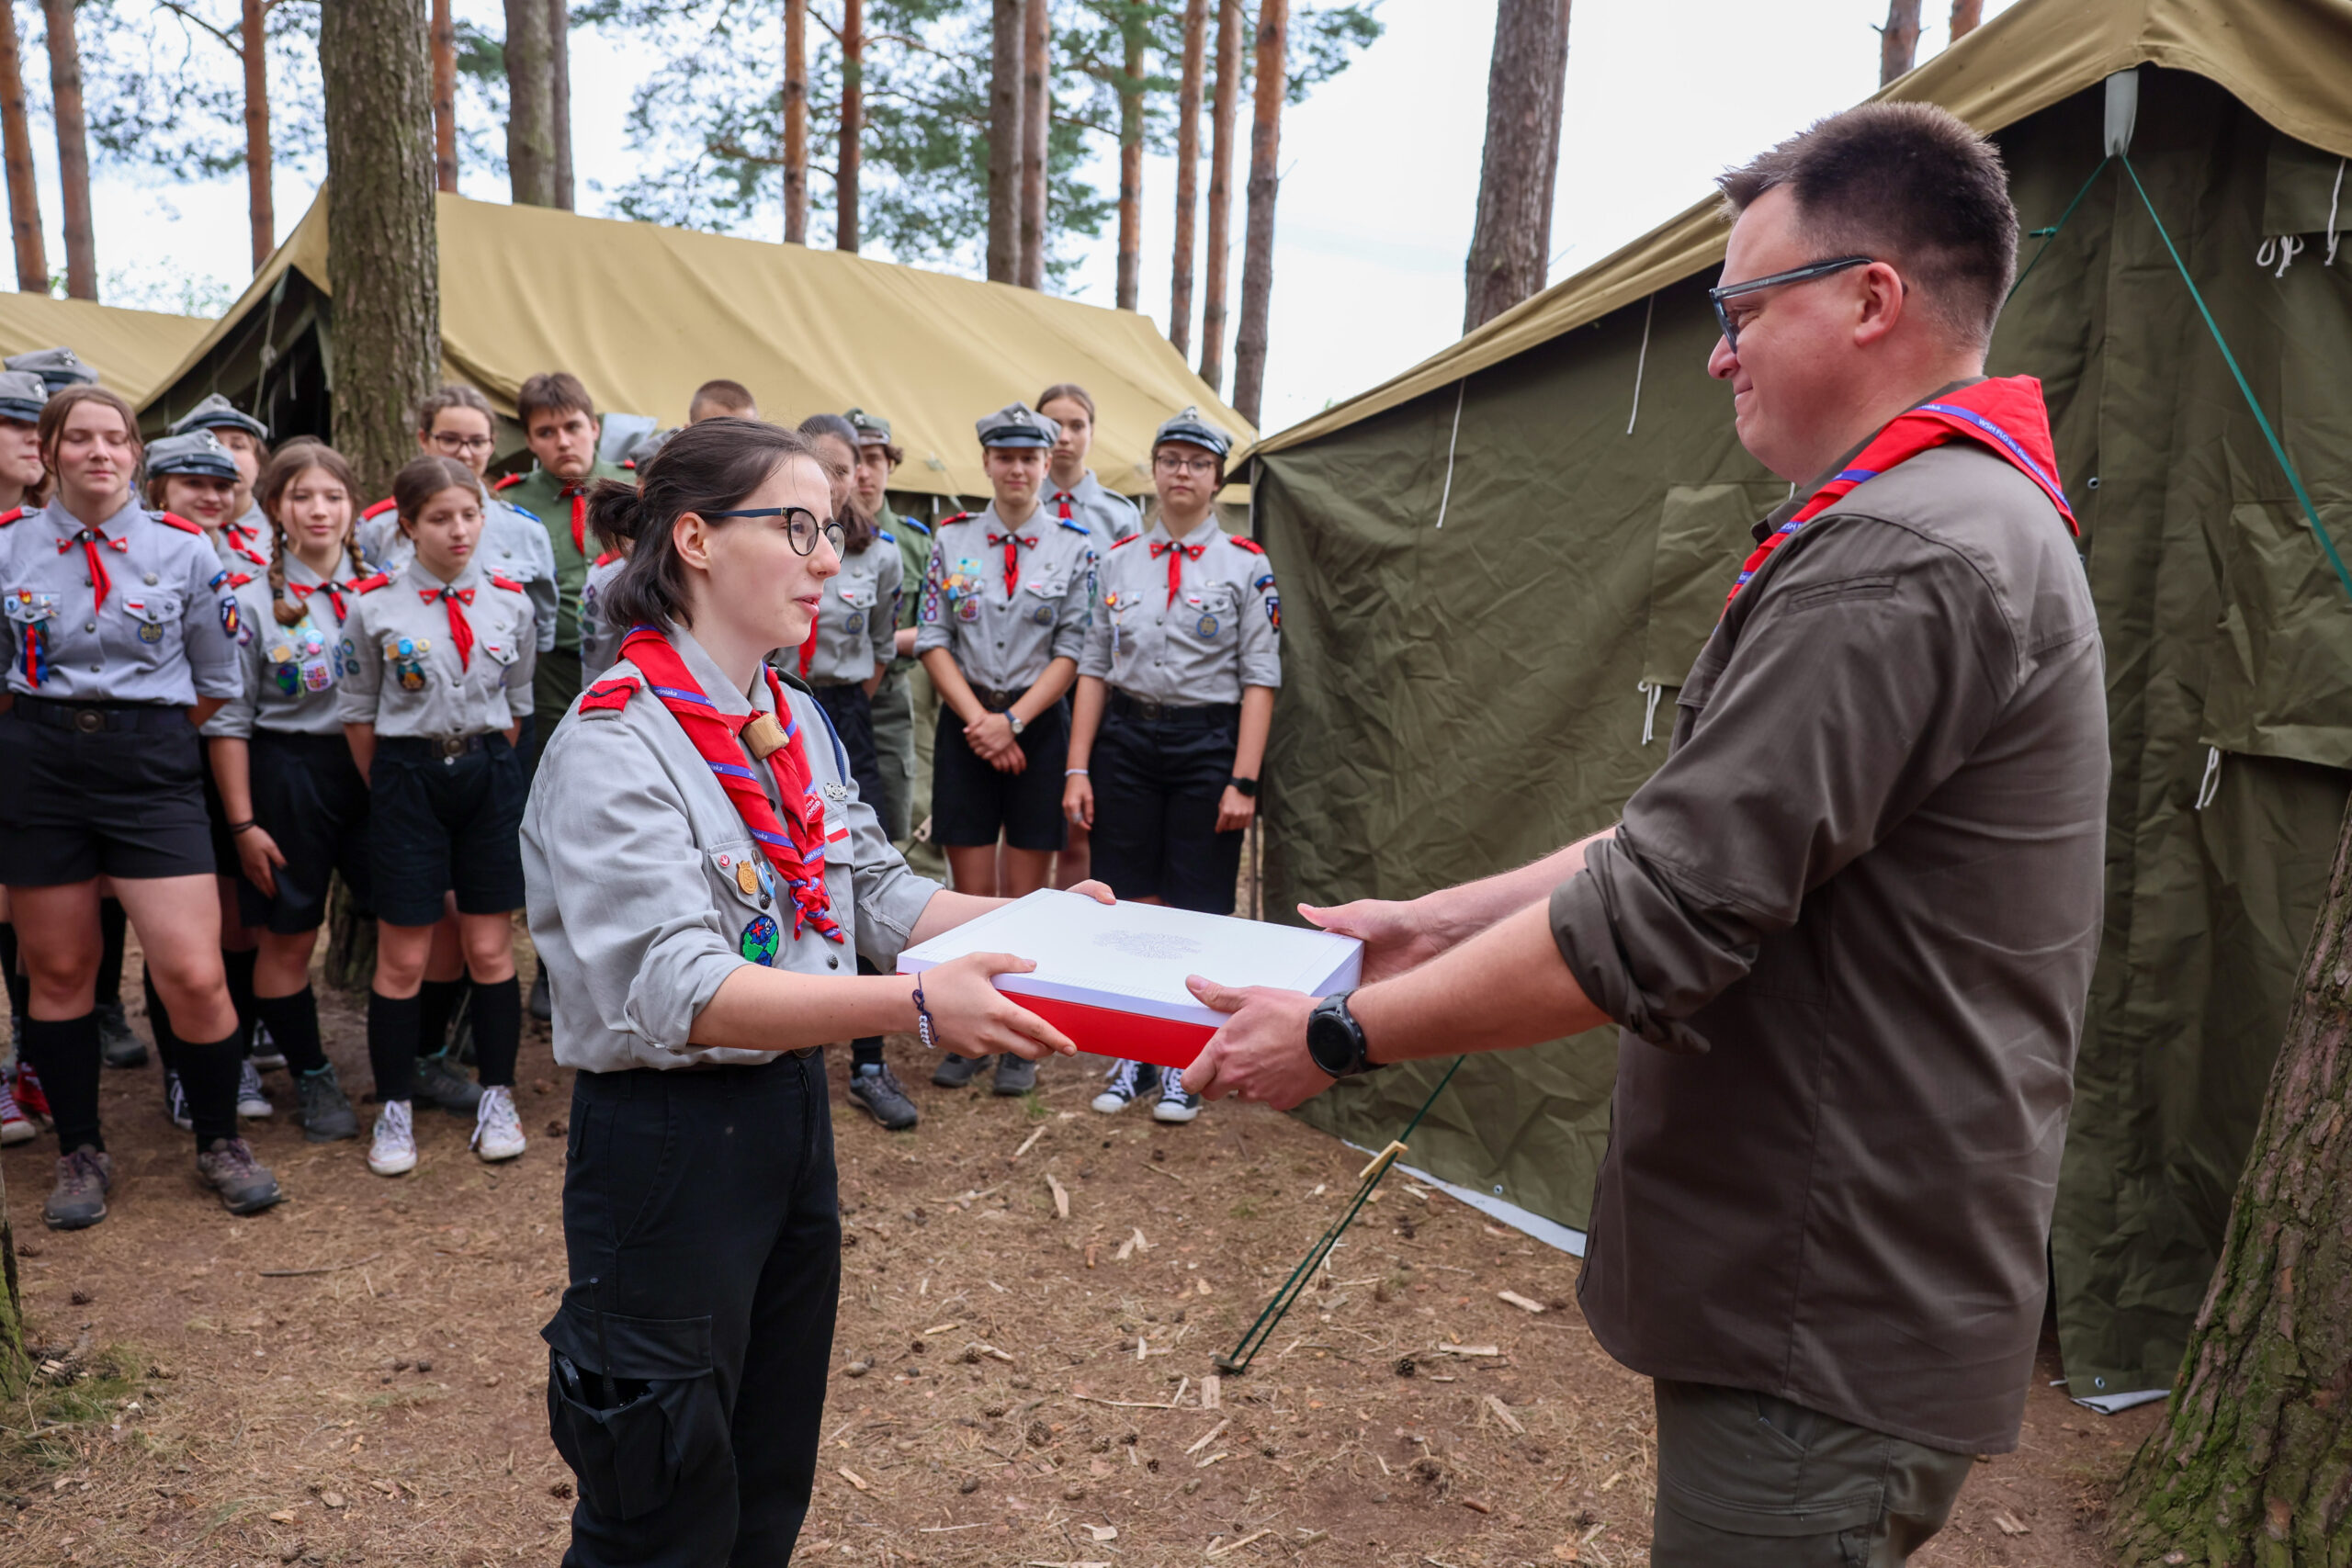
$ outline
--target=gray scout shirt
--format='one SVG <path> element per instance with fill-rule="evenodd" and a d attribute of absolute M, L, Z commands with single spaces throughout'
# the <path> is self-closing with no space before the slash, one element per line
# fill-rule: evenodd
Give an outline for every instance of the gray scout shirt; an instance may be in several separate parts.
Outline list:
<path fill-rule="evenodd" d="M 0 526 L 0 644 L 9 692 L 59 701 L 137 703 L 187 707 L 205 697 L 232 698 L 240 688 L 236 642 L 242 616 L 226 571 L 200 527 L 128 502 L 98 530 L 88 530 L 54 501 Z M 103 605 L 97 603 L 91 560 L 95 555 L 109 586 Z"/>
<path fill-rule="evenodd" d="M 1222 532 L 1212 516 L 1175 544 L 1161 525 L 1114 549 L 1100 570 L 1100 602 L 1079 669 L 1140 700 L 1187 705 L 1237 704 L 1245 686 L 1280 687 L 1279 600 L 1269 560 L 1254 543 Z M 1170 592 L 1171 563 L 1179 569 L 1175 594 Z"/>
<path fill-rule="evenodd" d="M 894 534 L 881 533 L 865 550 L 842 556 L 841 572 L 826 581 L 815 629 L 816 645 L 805 677 L 812 682 L 865 682 L 888 664 L 895 653 L 895 634 L 904 570 Z M 797 668 L 797 650 L 779 651 L 782 669 Z"/>
<path fill-rule="evenodd" d="M 598 683 L 635 682 L 638 691 L 621 707 L 573 707 L 548 738 L 525 816 L 521 838 L 531 934 L 552 984 L 554 1055 L 560 1064 L 586 1072 L 770 1062 L 770 1053 L 688 1046 L 693 1021 L 727 978 L 748 962 L 824 977 L 854 976 L 858 953 L 888 974 L 939 885 L 910 873 L 858 790 L 820 707 L 805 694 L 785 687 L 813 782 L 825 802 L 826 883 L 831 915 L 849 940 L 835 943 L 809 925 L 794 940 L 789 895 L 779 897 L 771 868 L 707 762 L 637 670 L 624 660 Z M 755 680 L 749 698 L 735 690 L 688 632 L 673 629 L 673 645 L 704 693 L 722 716 L 775 711 L 766 680 Z M 752 759 L 751 768 L 782 815 L 770 765 Z"/>
<path fill-rule="evenodd" d="M 1001 693 L 1020 692 L 1036 681 L 1054 658 L 1077 658 L 1082 650 L 1097 558 L 1091 533 L 1082 524 L 1059 522 L 1043 506 L 1013 533 L 1019 574 L 1009 587 L 1005 561 L 1006 529 L 992 507 L 949 519 L 937 525 L 917 622 L 916 654 L 946 648 L 968 682 Z"/>
<path fill-rule="evenodd" d="M 1063 490 L 1048 474 L 1042 510 L 1057 518 L 1068 515 L 1087 525 L 1094 536 L 1097 552 L 1102 554 L 1142 531 L 1140 513 L 1136 502 L 1103 487 L 1090 468 L 1076 485 Z"/>
<path fill-rule="evenodd" d="M 591 683 L 617 660 L 619 644 L 627 629 L 609 625 L 598 608 L 597 598 L 626 565 L 627 557 L 609 553 L 599 556 L 591 565 L 583 580 L 580 599 L 579 618 L 582 681 Z"/>
<path fill-rule="evenodd" d="M 533 610 L 521 586 L 486 573 L 472 560 L 456 581 L 446 585 L 413 558 L 397 578 L 370 578 L 345 621 L 339 652 L 347 671 L 340 683 L 337 717 L 344 725 L 373 724 L 379 738 L 455 738 L 506 729 L 532 712 L 537 636 Z M 469 659 L 462 660 L 453 637 L 446 591 L 472 597 L 458 604 L 474 638 Z"/>
<path fill-rule="evenodd" d="M 266 574 L 269 568 L 273 541 L 271 525 L 264 519 L 256 527 L 254 521 L 262 516 L 257 507 L 240 519 L 231 520 L 209 536 L 221 564 L 234 573 Z"/>
<path fill-rule="evenodd" d="M 356 606 L 363 577 L 358 562 L 346 554 L 332 579 L 322 579 L 291 553 L 285 563 L 288 601 L 302 607 L 303 618 L 290 625 L 279 623 L 270 585 L 266 578 L 245 579 L 236 588 L 241 615 L 239 664 L 243 679 L 242 690 L 204 726 L 201 733 L 211 738 L 249 739 L 257 729 L 273 733 L 338 736 L 342 733 L 336 686 L 356 659 L 346 659 L 343 629 L 346 616 Z"/>
<path fill-rule="evenodd" d="M 559 593 L 553 552 L 545 529 L 531 513 L 492 496 L 483 507 L 484 529 L 475 555 L 484 569 L 524 586 L 537 618 L 537 651 L 542 654 L 553 649 Z M 413 547 L 399 527 L 396 509 L 387 501 L 363 516 L 356 534 L 360 550 L 374 570 L 397 577 L 413 555 Z"/>

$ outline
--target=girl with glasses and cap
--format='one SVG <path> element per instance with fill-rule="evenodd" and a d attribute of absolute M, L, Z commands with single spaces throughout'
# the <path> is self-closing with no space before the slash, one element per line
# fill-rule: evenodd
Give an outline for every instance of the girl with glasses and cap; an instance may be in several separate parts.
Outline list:
<path fill-rule="evenodd" d="M 202 1177 L 232 1213 L 250 1213 L 279 1201 L 278 1185 L 237 1134 L 238 1027 L 220 959 L 220 914 L 197 727 L 240 690 L 235 661 L 242 614 L 224 570 L 196 524 L 142 508 L 131 487 L 141 456 L 133 411 L 102 388 L 75 387 L 47 403 L 39 427 L 52 499 L 0 528 L 0 644 L 10 703 L 0 723 L 0 863 L 31 986 L 23 1046 L 47 1093 L 62 1150 L 43 1220 L 56 1229 L 80 1228 L 103 1220 L 113 1173 L 99 1124 L 99 1042 L 94 987 L 100 960 L 99 878 L 108 879 L 137 930 L 161 1005 L 185 1042 L 178 1051 Z"/>

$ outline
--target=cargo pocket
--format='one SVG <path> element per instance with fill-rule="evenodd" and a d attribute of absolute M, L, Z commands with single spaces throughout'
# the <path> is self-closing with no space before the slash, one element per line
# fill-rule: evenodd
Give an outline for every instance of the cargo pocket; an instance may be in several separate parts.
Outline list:
<path fill-rule="evenodd" d="M 580 1495 L 594 1513 L 626 1521 L 650 1514 L 671 1501 L 681 1475 L 724 1452 L 728 1428 L 712 1367 L 710 1318 L 647 1319 L 601 1313 L 593 1305 L 594 1280 L 569 1288 L 556 1317 L 541 1331 L 550 1348 L 548 1396 L 551 1439 L 577 1477 Z"/>

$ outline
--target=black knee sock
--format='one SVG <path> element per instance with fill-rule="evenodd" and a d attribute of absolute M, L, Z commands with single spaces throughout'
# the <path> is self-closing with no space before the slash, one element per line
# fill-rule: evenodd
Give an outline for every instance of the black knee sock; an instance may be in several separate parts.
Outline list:
<path fill-rule="evenodd" d="M 235 1033 L 209 1043 L 178 1042 L 178 1068 L 198 1152 L 205 1151 L 214 1141 L 241 1137 L 236 1110 L 243 1056 L 240 1033 Z"/>
<path fill-rule="evenodd" d="M 413 1099 L 414 1070 L 418 1049 L 421 997 L 391 998 L 371 990 L 368 1000 L 368 1050 L 377 1096 L 381 1101 L 406 1100 Z"/>
<path fill-rule="evenodd" d="M 858 1038 L 851 1042 L 853 1066 L 857 1067 L 881 1064 L 883 1060 L 883 1038 L 879 1036 Z"/>
<path fill-rule="evenodd" d="M 167 1072 L 176 1074 L 180 1069 L 180 1043 L 172 1026 L 167 1010 L 162 1002 L 150 970 L 142 975 L 143 992 L 150 1030 L 155 1043 L 159 1058 Z"/>
<path fill-rule="evenodd" d="M 469 983 L 466 976 L 451 981 L 424 980 L 421 985 L 418 998 L 421 1004 L 419 1055 L 439 1055 L 448 1047 L 450 1023 Z"/>
<path fill-rule="evenodd" d="M 254 977 L 258 957 L 258 949 L 235 951 L 223 948 L 221 952 L 230 998 L 235 1010 L 237 1024 L 235 1038 L 240 1061 L 250 1053 L 254 1016 Z"/>
<path fill-rule="evenodd" d="M 300 991 L 286 997 L 254 998 L 255 1018 L 267 1028 L 277 1049 L 283 1053 L 291 1070 L 297 1073 L 316 1071 L 327 1065 L 322 1050 L 314 991 L 307 984 Z"/>
<path fill-rule="evenodd" d="M 105 1150 L 99 1126 L 99 1057 L 97 1020 L 94 1011 L 70 1021 L 44 1021 L 24 1016 L 23 1055 L 34 1068 L 50 1104 L 61 1151 L 68 1153 L 84 1146 Z"/>
<path fill-rule="evenodd" d="M 96 978 L 96 1000 L 100 1008 L 120 1005 L 127 933 L 127 917 L 125 909 L 117 898 L 101 899 L 99 909 L 102 942 L 100 961 Z"/>
<path fill-rule="evenodd" d="M 28 977 L 18 972 L 18 952 L 17 937 L 13 922 L 0 923 L 0 972 L 5 972 L 6 993 L 13 1020 L 28 1020 Z"/>
<path fill-rule="evenodd" d="M 521 1026 L 521 998 L 518 981 L 511 976 L 503 981 L 474 984 L 470 1014 L 479 1081 L 484 1087 L 514 1087 Z"/>

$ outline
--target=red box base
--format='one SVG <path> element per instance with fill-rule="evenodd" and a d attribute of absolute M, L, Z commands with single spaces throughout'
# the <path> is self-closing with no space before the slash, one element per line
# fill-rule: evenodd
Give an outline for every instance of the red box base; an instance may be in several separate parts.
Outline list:
<path fill-rule="evenodd" d="M 1041 996 L 1007 992 L 1006 996 L 1069 1036 L 1082 1051 L 1179 1068 L 1190 1066 L 1216 1031 L 1214 1027 L 1136 1014 Z"/>

